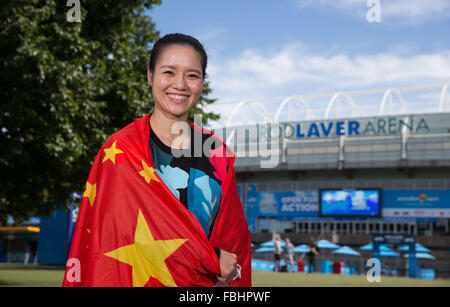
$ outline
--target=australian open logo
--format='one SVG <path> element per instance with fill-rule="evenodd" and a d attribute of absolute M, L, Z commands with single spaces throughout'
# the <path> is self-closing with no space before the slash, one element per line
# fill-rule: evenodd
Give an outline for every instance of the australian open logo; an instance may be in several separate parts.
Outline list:
<path fill-rule="evenodd" d="M 420 203 L 422 203 L 427 200 L 427 195 L 424 193 L 420 193 L 419 198 Z"/>

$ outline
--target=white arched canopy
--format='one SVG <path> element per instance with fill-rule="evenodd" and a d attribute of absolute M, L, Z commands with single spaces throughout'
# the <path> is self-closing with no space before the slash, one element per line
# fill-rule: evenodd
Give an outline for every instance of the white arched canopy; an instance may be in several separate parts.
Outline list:
<path fill-rule="evenodd" d="M 216 112 L 222 108 L 224 121 L 220 123 L 228 126 L 249 125 L 253 123 L 288 121 L 309 120 L 316 118 L 325 119 L 340 117 L 375 116 L 406 114 L 406 112 L 417 112 L 424 109 L 428 112 L 450 112 L 450 84 L 440 85 L 434 85 L 359 91 L 306 95 L 301 95 L 240 100 L 241 101 L 228 101 L 208 106 L 209 111 Z"/>
<path fill-rule="evenodd" d="M 445 110 L 446 99 L 447 91 L 450 85 L 450 84 L 445 84 L 442 89 L 440 97 L 439 108 L 439 112 L 441 112 Z M 450 101 L 448 104 L 450 105 Z"/>
<path fill-rule="evenodd" d="M 402 112 L 405 112 L 406 106 L 405 102 L 399 90 L 393 89 L 388 89 L 385 93 L 381 102 L 379 111 L 379 115 L 383 115 L 384 113 L 385 107 L 387 102 L 389 103 L 389 107 L 393 105 L 392 94 L 396 94 L 398 97 L 399 98 L 402 109 Z"/>
<path fill-rule="evenodd" d="M 275 112 L 274 122 L 279 122 L 279 118 L 284 107 L 289 103 L 297 102 L 300 103 L 303 111 L 306 112 L 306 119 L 310 119 L 310 118 L 312 114 L 312 110 L 310 106 L 304 98 L 300 96 L 292 96 L 284 99 L 280 106 L 277 109 L 276 114 Z"/>
<path fill-rule="evenodd" d="M 261 102 L 253 100 L 242 100 L 237 104 L 231 112 L 227 119 L 227 120 L 226 124 L 229 125 L 233 122 L 232 121 L 237 113 L 243 106 L 247 104 L 251 106 L 253 111 L 258 114 L 261 115 L 265 120 L 268 118 L 266 118 L 269 113 L 268 111 Z"/>
<path fill-rule="evenodd" d="M 346 99 L 349 103 L 353 111 L 353 112 L 357 112 L 359 115 L 363 115 L 360 109 L 354 102 L 351 96 L 350 95 L 345 93 L 340 92 L 333 95 L 333 96 L 330 101 L 325 112 L 324 119 L 328 119 L 330 115 L 332 109 L 335 104 L 336 103 L 342 99 Z M 338 113 L 340 109 L 339 104 L 337 109 Z"/>

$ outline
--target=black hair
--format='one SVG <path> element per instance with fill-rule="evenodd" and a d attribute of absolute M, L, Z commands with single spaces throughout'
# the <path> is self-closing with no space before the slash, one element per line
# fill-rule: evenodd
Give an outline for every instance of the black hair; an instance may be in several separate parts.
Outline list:
<path fill-rule="evenodd" d="M 155 69 L 156 62 L 157 62 L 162 52 L 168 47 L 172 45 L 187 45 L 193 48 L 200 56 L 201 63 L 202 67 L 202 76 L 204 80 L 206 76 L 207 56 L 206 52 L 202 44 L 195 38 L 191 36 L 179 33 L 175 33 L 171 34 L 168 34 L 158 40 L 154 45 L 152 49 L 148 66 L 151 72 L 153 73 Z"/>

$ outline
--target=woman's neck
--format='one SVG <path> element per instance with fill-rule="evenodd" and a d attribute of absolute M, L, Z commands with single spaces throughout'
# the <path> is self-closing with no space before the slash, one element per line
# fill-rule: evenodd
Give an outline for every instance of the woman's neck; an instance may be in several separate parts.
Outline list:
<path fill-rule="evenodd" d="M 150 125 L 153 131 L 157 136 L 166 146 L 175 148 L 176 149 L 185 149 L 189 148 L 190 144 L 190 135 L 187 135 L 187 129 L 182 130 L 180 123 L 187 123 L 187 118 L 188 114 L 184 115 L 180 117 L 173 116 L 169 116 L 155 108 L 155 109 L 150 118 Z M 172 134 L 172 127 L 174 127 L 175 134 Z M 177 124 L 177 126 L 173 125 Z"/>

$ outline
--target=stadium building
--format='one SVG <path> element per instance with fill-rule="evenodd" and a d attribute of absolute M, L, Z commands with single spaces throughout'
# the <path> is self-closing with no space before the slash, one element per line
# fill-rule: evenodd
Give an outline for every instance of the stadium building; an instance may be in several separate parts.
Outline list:
<path fill-rule="evenodd" d="M 420 268 L 432 268 L 432 278 L 450 278 L 450 106 L 449 85 L 285 97 L 215 103 L 211 111 L 221 113 L 223 122 L 213 122 L 214 132 L 229 144 L 236 156 L 235 167 L 239 190 L 255 249 L 258 244 L 272 239 L 273 233 L 282 233 L 282 239 L 289 237 L 295 245 L 308 243 L 311 236 L 317 240 L 324 239 L 357 249 L 371 242 L 373 233 L 414 235 L 417 241 L 431 250 L 433 261 L 426 260 L 418 262 Z M 0 228 L 0 262 L 36 262 L 44 264 L 65 264 L 77 213 L 74 203 L 77 198 L 72 195 L 72 212 L 55 211 L 51 218 L 31 220 L 20 227 L 10 226 Z M 365 274 L 364 261 L 371 257 L 371 252 L 360 250 L 362 255 L 355 273 Z M 400 258 L 386 263 L 391 268 L 406 267 L 406 262 Z M 406 268 L 395 275 L 406 276 Z"/>
<path fill-rule="evenodd" d="M 238 183 L 253 242 L 258 243 L 272 239 L 272 233 L 276 232 L 290 237 L 296 244 L 307 243 L 310 236 L 329 239 L 336 243 L 358 247 L 371 241 L 371 233 L 413 234 L 422 243 L 435 251 L 437 276 L 450 278 L 450 222 L 450 99 L 447 95 L 448 85 L 441 86 L 303 96 L 248 100 L 221 106 L 228 109 L 228 115 L 221 127 L 214 130 L 234 151 L 237 157 L 235 164 Z"/>

